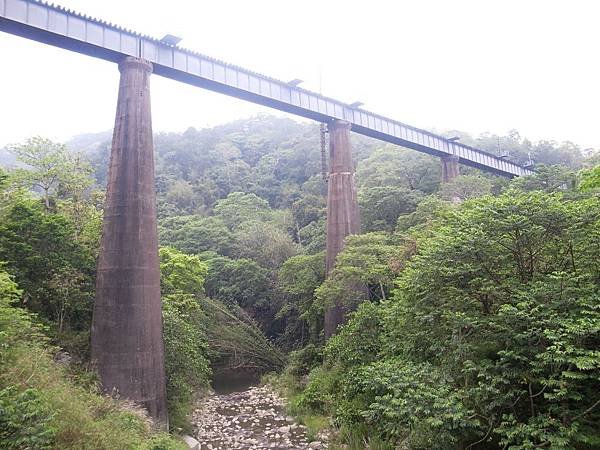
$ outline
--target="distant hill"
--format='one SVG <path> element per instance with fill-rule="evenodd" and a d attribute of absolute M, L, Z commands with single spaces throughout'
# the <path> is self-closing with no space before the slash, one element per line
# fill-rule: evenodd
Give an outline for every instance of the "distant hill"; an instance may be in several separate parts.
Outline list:
<path fill-rule="evenodd" d="M 86 133 L 75 136 L 66 142 L 69 149 L 87 154 L 96 150 L 101 145 L 112 140 L 112 130 L 109 130 L 96 133 Z"/>

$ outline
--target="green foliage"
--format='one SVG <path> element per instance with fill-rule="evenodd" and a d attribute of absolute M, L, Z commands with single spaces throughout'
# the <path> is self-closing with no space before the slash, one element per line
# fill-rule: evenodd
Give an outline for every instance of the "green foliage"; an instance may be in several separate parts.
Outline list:
<path fill-rule="evenodd" d="M 383 230 L 390 231 L 394 229 L 399 216 L 413 212 L 424 196 L 420 191 L 412 190 L 400 187 L 376 186 L 361 189 L 359 196 L 359 201 L 361 217 L 361 223 L 365 231 L 370 231 Z"/>
<path fill-rule="evenodd" d="M 50 209 L 52 196 L 62 196 L 79 195 L 91 186 L 91 168 L 88 163 L 77 155 L 68 152 L 66 146 L 40 137 L 33 137 L 21 144 L 13 145 L 8 148 L 16 155 L 18 161 L 25 164 L 26 168 L 14 171 L 12 175 L 15 182 L 26 187 L 30 187 L 41 191 L 46 208 Z"/>
<path fill-rule="evenodd" d="M 345 369 L 350 369 L 376 361 L 382 349 L 383 315 L 381 308 L 376 304 L 365 301 L 352 315 L 352 319 L 341 330 L 328 341 L 325 350 L 326 361 L 328 366 L 338 366 Z"/>
<path fill-rule="evenodd" d="M 321 364 L 323 359 L 322 348 L 310 343 L 300 349 L 293 351 L 289 354 L 286 369 L 286 373 L 291 375 L 294 377 L 299 377 L 307 375 L 314 368 Z"/>
<path fill-rule="evenodd" d="M 238 227 L 234 233 L 235 247 L 234 253 L 239 258 L 246 258 L 254 260 L 263 267 L 274 270 L 281 266 L 285 261 L 299 252 L 299 246 L 292 241 L 289 233 L 274 224 L 256 221 L 246 221 Z"/>
<path fill-rule="evenodd" d="M 252 260 L 243 258 L 239 259 L 232 259 L 225 257 L 215 256 L 207 260 L 209 267 L 206 286 L 207 293 L 210 297 L 218 299 L 229 305 L 238 305 L 243 308 L 260 310 L 268 306 L 270 282 L 268 271 Z"/>
<path fill-rule="evenodd" d="M 542 165 L 537 167 L 534 174 L 516 179 L 512 182 L 512 186 L 521 190 L 528 191 L 533 191 L 538 190 L 550 193 L 560 191 L 567 191 L 575 186 L 576 176 L 572 169 L 559 165 L 549 166 Z"/>
<path fill-rule="evenodd" d="M 600 187 L 600 165 L 593 168 L 581 172 L 581 178 L 580 189 L 583 191 L 589 191 Z"/>
<path fill-rule="evenodd" d="M 246 194 L 242 192 L 233 192 L 224 199 L 217 202 L 214 208 L 215 215 L 221 219 L 230 229 L 236 229 L 242 222 L 249 221 L 259 221 L 268 217 L 271 211 L 268 202 L 253 194 Z"/>
<path fill-rule="evenodd" d="M 406 233 L 410 230 L 415 231 L 421 228 L 426 228 L 432 224 L 437 219 L 441 218 L 452 208 L 451 203 L 445 201 L 434 195 L 430 195 L 419 203 L 415 211 L 409 214 L 399 216 L 396 226 L 396 232 L 401 234 Z"/>
<path fill-rule="evenodd" d="M 297 239 L 305 253 L 310 254 L 316 254 L 322 252 L 326 249 L 326 220 L 322 218 L 317 221 L 311 223 L 297 231 Z"/>
<path fill-rule="evenodd" d="M 314 293 L 317 288 L 325 279 L 325 253 L 320 253 L 313 255 L 299 255 L 289 258 L 281 267 L 278 273 L 279 288 L 282 292 L 282 305 L 277 315 L 278 319 L 286 321 L 281 340 L 288 348 L 297 348 L 309 342 L 315 343 L 319 340 L 319 336 L 323 320 L 322 314 L 313 306 Z"/>
<path fill-rule="evenodd" d="M 191 426 L 189 421 L 194 393 L 208 386 L 211 375 L 208 352 L 207 338 L 202 325 L 207 319 L 199 304 L 203 294 L 203 285 L 209 267 L 196 256 L 187 255 L 172 248 L 160 247 L 163 334 L 165 346 L 165 369 L 167 380 L 167 398 L 171 428 L 191 432 Z"/>
<path fill-rule="evenodd" d="M 192 215 L 190 216 L 179 216 L 169 217 L 160 221 L 159 226 L 159 236 L 162 245 L 167 245 L 189 254 L 198 254 L 210 250 L 226 256 L 230 255 L 233 244 L 233 235 L 222 220 L 216 217 L 204 217 Z"/>
<path fill-rule="evenodd" d="M 7 261 L 6 270 L 15 276 L 16 280 L 24 290 L 23 305 L 38 314 L 49 326 L 49 332 L 58 343 L 77 358 L 87 359 L 89 352 L 89 333 L 94 285 L 93 275 L 101 228 L 101 203 L 104 195 L 92 190 L 91 167 L 81 155 L 69 152 L 65 146 L 40 138 L 32 138 L 24 143 L 10 147 L 24 167 L 11 171 L 9 179 L 12 183 L 0 195 L 0 259 Z M 43 197 L 43 206 L 35 197 L 40 191 Z M 33 189 L 29 193 L 23 189 L 15 190 L 15 186 Z"/>
<path fill-rule="evenodd" d="M 326 216 L 326 203 L 324 197 L 310 194 L 308 194 L 297 200 L 292 204 L 291 209 L 292 214 L 297 227 L 299 229 L 303 228 Z"/>
<path fill-rule="evenodd" d="M 363 161 L 359 165 L 357 169 L 357 175 L 359 190 L 371 187 L 394 187 L 412 191 L 416 190 L 425 193 L 435 192 L 439 184 L 441 176 L 441 165 L 436 158 L 418 153 L 411 150 L 389 145 L 374 151 Z"/>
<path fill-rule="evenodd" d="M 58 324 L 59 333 L 65 327 L 77 330 L 87 328 L 91 315 L 91 293 L 93 289 L 93 256 L 88 249 L 73 239 L 73 228 L 66 217 L 58 213 L 45 213 L 40 204 L 30 199 L 19 199 L 3 213 L 0 225 L 0 260 L 6 261 L 6 268 L 25 291 L 24 303 L 29 309 Z"/>
<path fill-rule="evenodd" d="M 52 425 L 53 413 L 39 391 L 31 388 L 19 392 L 14 385 L 0 390 L 0 440 L 2 448 L 9 449 L 33 448 L 42 450 L 52 448 L 57 431 Z"/>
<path fill-rule="evenodd" d="M 185 254 L 175 249 L 167 247 L 162 247 L 159 249 L 161 278 L 161 290 L 163 294 L 176 294 L 180 293 L 199 294 L 203 293 L 203 288 L 206 277 L 208 273 L 208 265 L 202 261 L 198 256 Z"/>
<path fill-rule="evenodd" d="M 375 300 L 385 300 L 388 296 L 404 250 L 394 243 L 394 239 L 385 233 L 381 232 L 350 236 L 346 239 L 346 245 L 336 258 L 336 265 L 324 283 L 315 290 L 316 300 L 314 307 L 321 311 L 326 310 L 327 306 L 340 301 L 346 303 L 349 310 L 354 310 L 366 297 Z"/>
<path fill-rule="evenodd" d="M 181 450 L 185 447 L 176 440 L 154 430 L 152 424 L 142 411 L 103 396 L 93 388 L 83 386 L 67 375 L 65 368 L 55 362 L 52 357 L 55 348 L 50 346 L 34 316 L 15 305 L 22 293 L 8 274 L 0 270 L 0 449 L 58 449 L 73 450 L 154 449 Z"/>
<path fill-rule="evenodd" d="M 211 373 L 208 357 L 208 344 L 206 336 L 201 327 L 202 322 L 208 319 L 201 309 L 198 300 L 192 295 L 179 293 L 163 296 L 163 332 L 165 347 L 165 368 L 167 379 L 167 394 L 170 425 L 172 429 L 179 429 L 190 433 L 191 429 L 189 421 L 194 393 L 208 387 Z"/>
<path fill-rule="evenodd" d="M 441 450 L 454 447 L 461 442 L 461 434 L 467 433 L 473 424 L 470 414 L 461 401 L 460 393 L 454 390 L 448 382 L 447 377 L 428 364 L 414 365 L 402 359 L 391 358 L 362 367 L 352 372 L 344 381 L 342 390 L 346 397 L 353 400 L 347 403 L 342 401 L 337 412 L 341 419 L 347 423 L 360 422 L 365 421 L 371 429 L 371 433 L 393 442 L 402 441 L 408 448 L 435 449 Z"/>
<path fill-rule="evenodd" d="M 380 304 L 363 304 L 340 332 L 326 344 L 324 364 L 312 372 L 300 402 L 306 407 L 332 414 L 343 427 L 368 430 L 368 434 L 409 449 L 434 448 L 510 448 L 521 449 L 543 447 L 562 449 L 596 448 L 600 443 L 598 428 L 600 413 L 597 387 L 600 382 L 600 316 L 598 291 L 600 276 L 597 256 L 600 233 L 600 202 L 595 198 L 565 201 L 561 194 L 548 194 L 538 191 L 527 193 L 513 189 L 498 197 L 485 197 L 467 202 L 437 218 L 417 242 L 416 254 L 397 278 L 393 298 Z"/>
<path fill-rule="evenodd" d="M 442 199 L 448 201 L 461 201 L 490 194 L 492 190 L 492 182 L 486 177 L 479 175 L 461 175 L 447 183 L 445 183 L 441 186 L 439 194 Z"/>

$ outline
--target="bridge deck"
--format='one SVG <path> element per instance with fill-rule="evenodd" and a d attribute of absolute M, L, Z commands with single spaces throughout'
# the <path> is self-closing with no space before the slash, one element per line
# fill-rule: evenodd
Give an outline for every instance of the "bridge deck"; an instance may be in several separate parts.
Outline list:
<path fill-rule="evenodd" d="M 156 39 L 56 6 L 33 0 L 0 0 L 0 30 L 51 45 L 118 63 L 125 56 L 141 57 L 153 63 L 155 74 L 290 113 L 323 122 L 339 119 L 350 122 L 355 132 L 436 156 L 457 155 L 461 163 L 504 176 L 511 177 L 529 174 L 530 170 L 486 152 L 382 116 L 318 94 L 279 80 L 184 49 L 166 44 Z"/>

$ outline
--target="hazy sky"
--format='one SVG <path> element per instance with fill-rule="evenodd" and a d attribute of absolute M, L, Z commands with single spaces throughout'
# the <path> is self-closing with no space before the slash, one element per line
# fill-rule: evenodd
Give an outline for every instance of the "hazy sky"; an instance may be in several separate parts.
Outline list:
<path fill-rule="evenodd" d="M 168 33 L 180 35 L 184 47 L 284 80 L 299 78 L 305 80 L 304 87 L 330 96 L 347 102 L 361 100 L 365 108 L 421 128 L 458 129 L 474 133 L 486 132 L 504 133 L 513 128 L 533 139 L 570 140 L 582 146 L 600 148 L 600 25 L 600 2 L 593 0 L 327 0 L 195 0 L 57 0 L 63 5 L 159 38 Z M 119 72 L 114 64 L 0 33 L 0 146 L 38 134 L 62 141 L 78 133 L 103 131 L 113 127 Z M 192 126 L 209 126 L 271 110 L 155 76 L 151 77 L 154 131 L 180 131 Z"/>

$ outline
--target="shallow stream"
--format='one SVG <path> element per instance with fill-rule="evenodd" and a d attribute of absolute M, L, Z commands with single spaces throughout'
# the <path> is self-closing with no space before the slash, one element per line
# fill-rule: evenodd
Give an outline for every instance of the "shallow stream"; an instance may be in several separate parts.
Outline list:
<path fill-rule="evenodd" d="M 258 449 L 277 449 L 281 450 L 298 449 L 325 449 L 326 445 L 319 440 L 310 443 L 306 427 L 295 422 L 293 418 L 286 415 L 283 399 L 268 386 L 259 386 L 258 376 L 244 375 L 217 377 L 213 383 L 214 393 L 202 399 L 193 415 L 194 433 L 201 445 L 201 450 Z"/>

